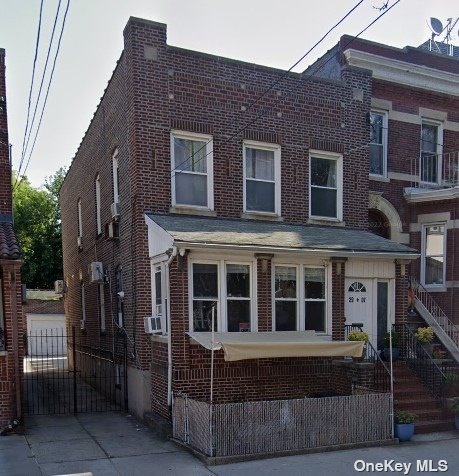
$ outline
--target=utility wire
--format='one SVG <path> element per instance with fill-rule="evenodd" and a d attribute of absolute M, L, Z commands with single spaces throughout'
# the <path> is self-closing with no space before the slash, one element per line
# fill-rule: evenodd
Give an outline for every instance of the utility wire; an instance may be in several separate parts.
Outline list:
<path fill-rule="evenodd" d="M 270 85 L 267 89 L 248 105 L 245 111 L 249 110 L 254 106 L 277 85 L 282 82 L 291 71 L 299 64 L 337 27 L 356 9 L 366 0 L 361 0 L 350 10 L 334 25 L 299 59 L 286 71 L 282 72 L 281 76 Z M 180 170 L 179 168 L 186 163 L 202 150 L 205 149 L 212 139 L 209 140 L 185 160 L 177 165 L 171 170 L 171 174 Z M 207 156 L 210 152 L 196 162 L 198 162 Z M 231 137 L 224 142 L 231 140 Z"/>
<path fill-rule="evenodd" d="M 59 52 L 62 38 L 65 26 L 67 15 L 69 8 L 70 4 L 70 0 L 67 0 L 67 3 L 64 15 L 61 29 L 58 41 L 56 52 L 54 58 L 46 93 L 43 104 L 38 125 L 36 130 L 34 139 L 25 168 L 22 175 L 21 179 L 14 185 L 13 192 L 20 184 L 25 176 L 27 170 L 30 163 L 31 157 L 33 153 L 37 138 L 41 125 L 45 108 L 46 106 L 49 93 Z"/>
<path fill-rule="evenodd" d="M 363 29 L 349 40 L 345 45 L 341 47 L 340 51 L 342 51 L 346 48 L 356 39 L 366 31 L 382 17 L 387 14 L 390 10 L 398 4 L 402 0 L 397 0 L 394 4 L 387 8 Z M 256 117 L 223 141 L 225 143 L 233 139 L 269 112 L 273 110 L 279 100 L 279 98 L 274 105 L 269 107 L 256 116 Z M 195 156 L 197 152 L 205 147 L 213 140 L 211 138 L 208 142 L 186 160 L 181 163 L 171 171 L 171 179 L 175 177 L 178 174 L 182 173 L 182 170 L 177 169 L 186 163 Z M 328 64 L 336 55 L 332 55 L 325 61 L 319 64 L 316 69 L 304 78 L 305 80 L 309 80 Z M 214 151 L 210 150 L 196 161 L 193 165 L 195 165 L 201 161 Z M 293 90 L 298 88 L 304 82 L 300 80 Z"/>
<path fill-rule="evenodd" d="M 26 124 L 24 134 L 23 140 L 21 157 L 18 171 L 21 169 L 25 153 L 24 149 L 25 145 L 29 122 L 31 106 L 31 100 L 32 94 L 35 75 L 35 71 L 40 39 L 41 27 L 42 16 L 43 4 L 43 0 L 41 0 L 40 6 L 38 27 L 37 34 L 34 59 L 33 64 L 32 75 L 29 92 L 28 105 Z M 17 177 L 16 182 L 17 184 Z"/>

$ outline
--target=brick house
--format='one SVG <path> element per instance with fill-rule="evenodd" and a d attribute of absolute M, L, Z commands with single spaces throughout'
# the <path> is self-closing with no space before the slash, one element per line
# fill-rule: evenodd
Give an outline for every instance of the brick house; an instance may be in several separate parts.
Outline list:
<path fill-rule="evenodd" d="M 147 410 L 170 420 L 171 394 L 183 392 L 201 401 L 209 398 L 211 352 L 207 349 L 213 313 L 217 339 L 231 341 L 215 353 L 214 400 L 220 402 L 301 398 L 308 394 L 348 394 L 352 383 L 346 371 L 332 363 L 333 349 L 326 358 L 311 357 L 302 338 L 312 330 L 321 343 L 342 344 L 345 323 L 362 322 L 376 348 L 392 322 L 405 319 L 407 265 L 418 256 L 416 250 L 368 232 L 369 169 L 368 146 L 372 82 L 370 71 L 342 64 L 322 69 L 334 78 L 309 69 L 298 74 L 173 47 L 166 43 L 166 25 L 131 17 L 124 31 L 124 49 L 61 189 L 66 316 L 69 326 L 109 348 L 122 328 L 128 337 L 129 357 L 128 377 L 130 410 L 142 416 Z M 239 338 L 247 348 L 270 347 L 273 353 L 262 359 L 227 361 L 224 357 Z M 144 331 L 144 317 L 157 316 L 163 334 L 151 336 Z M 288 354 L 281 342 L 283 335 L 290 335 L 301 352 Z M 283 80 L 260 98 L 274 82 Z"/>
<path fill-rule="evenodd" d="M 21 392 L 22 370 L 22 357 L 23 353 L 22 342 L 23 322 L 21 304 L 20 248 L 13 228 L 12 211 L 11 171 L 8 135 L 7 112 L 5 77 L 5 50 L 0 48 L 0 429 L 10 423 L 15 419 L 21 418 Z"/>

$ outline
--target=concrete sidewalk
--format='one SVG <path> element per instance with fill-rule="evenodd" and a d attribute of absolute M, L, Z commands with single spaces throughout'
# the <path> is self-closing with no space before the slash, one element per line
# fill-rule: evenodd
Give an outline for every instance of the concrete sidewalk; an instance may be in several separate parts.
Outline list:
<path fill-rule="evenodd" d="M 130 475 L 207 475 L 212 474 L 203 464 L 187 452 L 168 441 L 160 439 L 148 428 L 129 415 L 117 413 L 95 413 L 73 416 L 36 416 L 27 418 L 27 430 L 25 436 L 15 435 L 0 437 L 0 476 L 28 476 L 57 475 L 92 472 L 95 476 Z"/>

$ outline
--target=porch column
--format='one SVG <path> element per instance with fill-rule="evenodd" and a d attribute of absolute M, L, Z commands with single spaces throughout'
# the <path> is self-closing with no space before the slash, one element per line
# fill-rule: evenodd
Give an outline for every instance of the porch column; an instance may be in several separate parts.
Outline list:
<path fill-rule="evenodd" d="M 395 324 L 403 324 L 407 322 L 407 308 L 408 304 L 407 300 L 408 292 L 408 273 L 410 260 L 396 260 L 395 263 Z"/>
<path fill-rule="evenodd" d="M 257 264 L 257 297 L 258 319 L 258 331 L 272 331 L 272 291 L 271 287 L 272 267 L 272 262 L 273 254 L 256 254 Z"/>
<path fill-rule="evenodd" d="M 332 274 L 332 340 L 344 340 L 345 311 L 344 313 L 345 303 L 344 301 L 345 297 L 345 265 L 348 258 L 331 258 Z"/>

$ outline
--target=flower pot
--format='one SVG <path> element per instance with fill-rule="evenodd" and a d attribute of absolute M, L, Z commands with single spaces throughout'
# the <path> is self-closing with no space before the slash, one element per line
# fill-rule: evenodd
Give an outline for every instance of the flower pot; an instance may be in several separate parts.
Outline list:
<path fill-rule="evenodd" d="M 366 346 L 364 346 L 363 349 L 362 356 L 360 357 L 352 357 L 354 362 L 360 362 L 364 361 L 364 360 L 366 356 Z"/>
<path fill-rule="evenodd" d="M 388 348 L 384 348 L 381 355 L 382 359 L 387 362 L 390 361 L 390 349 Z M 394 362 L 398 360 L 400 355 L 400 352 L 398 348 L 393 347 L 392 350 L 392 361 Z"/>
<path fill-rule="evenodd" d="M 404 424 L 400 423 L 396 423 L 395 426 L 395 437 L 399 439 L 401 441 L 409 441 L 412 437 L 414 433 L 415 426 L 414 423 L 408 423 Z"/>
<path fill-rule="evenodd" d="M 456 430 L 459 430 L 459 415 L 456 415 L 455 418 L 455 424 Z"/>

